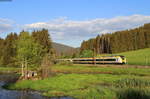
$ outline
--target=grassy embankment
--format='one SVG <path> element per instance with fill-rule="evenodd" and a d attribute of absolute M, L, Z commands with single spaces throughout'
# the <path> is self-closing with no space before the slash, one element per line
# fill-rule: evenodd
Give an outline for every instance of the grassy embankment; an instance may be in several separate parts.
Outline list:
<path fill-rule="evenodd" d="M 145 65 L 150 66 L 150 48 L 145 48 L 147 49 L 142 49 L 134 51 L 130 51 L 121 53 L 118 53 L 114 54 L 115 55 L 121 55 L 125 56 L 127 60 L 127 64 L 132 65 Z M 108 56 L 113 55 L 113 54 L 101 54 L 103 55 L 98 55 L 101 56 Z"/>
<path fill-rule="evenodd" d="M 126 56 L 128 63 L 128 64 L 135 65 L 149 65 L 150 67 L 150 48 L 145 48 L 147 49 L 141 49 L 136 51 L 132 51 L 121 53 L 119 54 L 122 55 Z"/>
<path fill-rule="evenodd" d="M 41 91 L 43 95 L 50 96 L 69 96 L 74 97 L 78 99 L 127 99 L 132 94 L 136 96 L 145 97 L 149 97 L 144 99 L 146 99 L 150 98 L 149 90 L 150 86 L 150 69 L 148 68 L 135 68 L 131 67 L 127 68 L 111 67 L 91 67 L 87 66 L 83 67 L 83 66 L 70 65 L 66 66 L 61 65 L 57 65 L 52 68 L 52 71 L 56 73 L 56 75 L 47 79 L 34 81 L 32 80 L 27 80 L 18 82 L 9 86 L 10 89 L 29 89 Z M 127 97 L 127 98 L 123 98 L 123 97 Z"/>

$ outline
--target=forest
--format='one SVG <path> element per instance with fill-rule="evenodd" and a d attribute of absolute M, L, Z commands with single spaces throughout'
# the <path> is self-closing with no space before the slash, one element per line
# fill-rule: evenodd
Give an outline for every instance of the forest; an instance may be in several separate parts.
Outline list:
<path fill-rule="evenodd" d="M 40 30 L 39 30 L 31 32 L 32 33 L 25 31 L 21 31 L 18 36 L 16 33 L 12 33 L 8 34 L 6 38 L 4 39 L 0 38 L 0 66 L 11 66 L 15 67 L 23 65 L 24 66 L 28 64 L 29 65 L 32 67 L 34 66 L 35 67 L 39 66 L 44 58 L 44 57 L 49 56 L 49 58 L 53 59 L 55 56 L 55 52 L 53 48 L 52 47 L 52 42 L 50 36 L 48 32 L 48 30 L 44 29 Z"/>
<path fill-rule="evenodd" d="M 58 56 L 56 51 L 53 47 L 52 41 L 49 33 L 47 29 L 41 29 L 43 30 L 38 30 L 30 32 L 22 30 L 19 34 L 15 33 L 12 33 L 8 34 L 6 38 L 0 38 L 0 66 L 17 67 L 23 65 L 25 66 L 27 64 L 31 66 L 32 67 L 37 67 L 41 65 L 44 58 L 48 56 L 50 59 L 48 60 L 53 60 L 57 57 L 58 58 Z M 80 51 L 74 51 L 70 50 L 74 54 L 67 56 L 61 55 L 59 58 L 66 58 L 85 57 L 92 57 L 93 53 L 98 54 L 109 53 L 107 54 L 125 52 L 135 50 L 146 48 L 150 48 L 150 24 L 145 24 L 145 25 L 138 28 L 128 30 L 113 32 L 115 33 L 108 33 L 100 35 L 99 35 L 95 38 L 90 39 L 86 41 L 83 41 L 80 48 Z"/>
<path fill-rule="evenodd" d="M 81 53 L 85 50 L 89 50 L 93 51 L 97 54 L 109 53 L 109 54 L 113 53 L 117 53 L 129 51 L 140 49 L 146 48 L 150 48 L 150 24 L 143 24 L 145 25 L 138 28 L 128 30 L 113 32 L 115 33 L 108 33 L 100 35 L 99 35 L 95 38 L 90 39 L 86 41 L 83 41 L 81 45 L 80 52 Z"/>

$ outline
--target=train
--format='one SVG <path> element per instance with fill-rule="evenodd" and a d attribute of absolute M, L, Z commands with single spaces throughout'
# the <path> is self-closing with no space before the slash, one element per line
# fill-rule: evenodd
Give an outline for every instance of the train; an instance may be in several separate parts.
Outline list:
<path fill-rule="evenodd" d="M 126 64 L 127 63 L 126 58 L 125 56 L 119 55 L 116 55 L 112 56 L 104 56 L 98 57 L 84 58 L 79 58 L 65 59 L 58 59 L 57 62 L 65 61 L 70 62 L 74 64 Z"/>

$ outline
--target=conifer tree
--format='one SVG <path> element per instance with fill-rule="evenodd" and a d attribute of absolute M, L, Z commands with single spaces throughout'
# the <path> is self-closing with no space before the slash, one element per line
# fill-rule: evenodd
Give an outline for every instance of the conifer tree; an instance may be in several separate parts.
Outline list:
<path fill-rule="evenodd" d="M 4 42 L 4 44 L 2 54 L 2 64 L 5 66 L 15 66 L 16 64 L 15 65 L 16 59 L 15 60 L 16 56 L 16 44 L 17 38 L 18 38 L 16 33 L 10 33 L 6 38 Z"/>

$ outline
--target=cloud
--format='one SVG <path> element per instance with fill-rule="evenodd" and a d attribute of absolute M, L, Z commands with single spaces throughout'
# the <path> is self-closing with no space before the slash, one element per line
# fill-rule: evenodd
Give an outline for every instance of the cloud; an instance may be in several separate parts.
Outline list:
<path fill-rule="evenodd" d="M 145 23 L 149 23 L 150 21 L 150 16 L 138 15 L 133 15 L 129 16 L 120 16 L 112 18 L 100 18 L 89 20 L 82 21 L 78 21 L 70 20 L 65 17 L 66 18 L 60 18 L 52 20 L 48 22 L 39 22 L 31 24 L 27 24 L 23 26 L 25 28 L 23 29 L 31 30 L 36 29 L 40 29 L 44 28 L 48 29 L 51 34 L 53 39 L 65 40 L 66 39 L 80 39 L 88 37 L 94 37 L 99 34 L 106 33 L 108 33 L 121 30 L 130 29 L 143 25 Z"/>
<path fill-rule="evenodd" d="M 0 18 L 0 33 L 9 32 L 7 31 L 12 31 L 14 27 L 14 22 L 13 21 L 8 19 L 4 19 Z"/>

